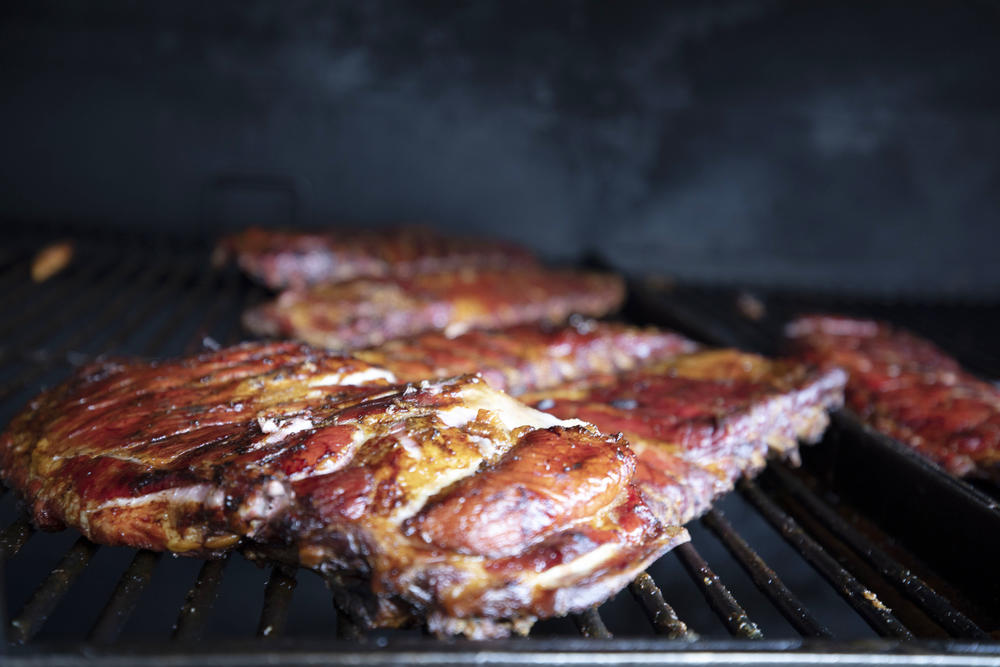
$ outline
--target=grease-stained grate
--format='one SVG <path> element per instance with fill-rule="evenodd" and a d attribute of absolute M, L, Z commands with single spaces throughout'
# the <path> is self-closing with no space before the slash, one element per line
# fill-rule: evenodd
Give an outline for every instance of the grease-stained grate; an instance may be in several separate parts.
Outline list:
<path fill-rule="evenodd" d="M 95 655 L 106 661 L 242 663 L 338 661 L 369 664 L 426 662 L 518 664 L 558 659 L 583 664 L 668 663 L 710 658 L 722 662 L 782 660 L 812 662 L 834 654 L 840 662 L 864 663 L 885 652 L 906 656 L 946 655 L 951 662 L 974 662 L 1000 653 L 989 634 L 999 627 L 1000 603 L 952 573 L 931 545 L 902 546 L 894 523 L 861 503 L 843 504 L 843 476 L 829 475 L 878 439 L 839 416 L 837 428 L 798 471 L 776 463 L 756 482 L 746 481 L 691 527 L 693 542 L 662 558 L 612 601 L 569 619 L 540 622 L 528 639 L 497 642 L 438 641 L 417 631 L 363 631 L 354 620 L 346 596 L 324 588 L 320 577 L 279 566 L 256 568 L 237 555 L 203 563 L 150 552 L 98 546 L 73 534 L 37 535 L 9 492 L 0 499 L 0 558 L 5 660 L 71 663 Z M 29 281 L 31 255 L 51 237 L 14 237 L 0 255 L 0 293 L 5 294 L 7 319 L 0 323 L 0 423 L 4 424 L 42 387 L 59 381 L 76 365 L 103 354 L 176 355 L 242 339 L 238 313 L 266 294 L 234 271 L 209 269 L 209 244 L 173 239 L 145 239 L 107 233 L 76 241 L 76 256 L 66 269 L 41 285 Z M 710 342 L 750 346 L 769 339 L 765 328 L 721 316 L 709 299 L 677 299 L 670 294 L 648 291 L 626 314 L 636 322 L 675 324 Z M 905 480 L 931 489 L 924 501 L 969 513 L 968 526 L 983 533 L 1000 527 L 1000 512 L 985 497 L 893 451 L 913 468 Z M 994 572 L 982 568 L 999 554 L 996 547 L 964 562 L 973 574 L 992 577 Z M 961 552 L 959 543 L 936 550 Z"/>

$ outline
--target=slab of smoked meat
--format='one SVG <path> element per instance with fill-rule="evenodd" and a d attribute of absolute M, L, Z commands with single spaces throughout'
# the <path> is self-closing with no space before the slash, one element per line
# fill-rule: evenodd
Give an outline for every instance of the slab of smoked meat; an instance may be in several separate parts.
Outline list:
<path fill-rule="evenodd" d="M 619 277 L 607 274 L 536 269 L 423 274 L 403 279 L 368 279 L 285 292 L 276 300 L 249 310 L 244 315 L 244 325 L 256 334 L 292 338 L 336 350 L 348 350 L 376 345 L 385 341 L 437 330 L 454 337 L 473 329 L 500 328 L 519 324 L 563 321 L 573 314 L 600 316 L 616 310 L 624 300 L 624 284 Z"/>
<path fill-rule="evenodd" d="M 316 284 L 341 282 L 358 278 L 405 277 L 423 273 L 445 272 L 467 268 L 498 268 L 536 265 L 536 260 L 529 251 L 513 243 L 495 240 L 459 238 L 440 235 L 426 228 L 409 227 L 370 231 L 336 230 L 313 232 L 276 229 L 250 228 L 220 240 L 215 253 L 216 264 L 234 256 L 238 264 L 249 275 L 273 289 L 300 288 Z"/>
<path fill-rule="evenodd" d="M 580 318 L 563 327 L 524 325 L 499 330 L 471 331 L 453 339 L 440 332 L 433 332 L 410 338 L 391 341 L 379 346 L 355 352 L 356 357 L 389 370 L 401 381 L 411 381 L 479 372 L 491 386 L 513 395 L 554 386 L 588 376 L 628 371 L 642 365 L 692 352 L 699 347 L 696 343 L 674 332 Z"/>
<path fill-rule="evenodd" d="M 731 490 L 739 476 L 751 476 L 762 470 L 768 452 L 796 460 L 798 441 L 817 442 L 828 424 L 828 411 L 842 405 L 845 374 L 839 370 L 818 371 L 793 361 L 773 360 L 732 350 L 714 350 L 685 355 L 622 375 L 590 378 L 555 389 L 527 394 L 521 399 L 560 418 L 578 418 L 592 423 L 606 433 L 623 432 L 638 457 L 636 483 L 662 522 L 683 524 L 705 512 L 716 497 Z"/>
<path fill-rule="evenodd" d="M 632 485 L 636 459 L 623 441 L 576 421 L 564 421 L 529 408 L 472 376 L 397 386 L 388 372 L 363 362 L 292 343 L 255 343 L 171 362 L 110 361 L 86 367 L 65 383 L 37 397 L 0 437 L 0 473 L 20 493 L 41 529 L 74 526 L 95 542 L 210 556 L 241 544 L 262 554 L 366 583 L 360 607 L 373 625 L 394 625 L 424 618 L 435 632 L 485 637 L 526 630 L 535 618 L 561 615 L 605 600 L 666 550 L 688 538 L 683 529 L 658 522 Z"/>
<path fill-rule="evenodd" d="M 848 372 L 847 404 L 864 420 L 883 433 L 909 445 L 955 475 L 981 477 L 1000 482 L 1000 390 L 964 371 L 956 361 L 928 341 L 884 323 L 837 316 L 818 316 L 801 317 L 785 329 L 793 346 L 805 359 L 825 367 L 840 367 Z"/>

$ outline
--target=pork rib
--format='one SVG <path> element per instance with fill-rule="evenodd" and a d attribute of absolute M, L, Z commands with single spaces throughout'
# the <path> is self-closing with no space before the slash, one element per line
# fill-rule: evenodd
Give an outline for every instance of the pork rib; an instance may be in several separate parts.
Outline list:
<path fill-rule="evenodd" d="M 1000 390 L 963 370 L 959 363 L 928 341 L 880 322 L 829 315 L 815 315 L 800 318 L 789 324 L 786 333 L 795 349 L 806 359 L 825 367 L 839 367 L 848 371 L 847 404 L 864 420 L 880 431 L 907 444 L 955 475 L 979 477 L 1000 481 Z"/>
<path fill-rule="evenodd" d="M 249 310 L 244 316 L 244 323 L 250 331 L 261 335 L 291 337 L 316 345 L 338 350 L 348 350 L 375 345 L 388 340 L 440 329 L 450 338 L 473 329 L 502 327 L 528 323 L 564 321 L 573 313 L 600 316 L 617 309 L 625 298 L 623 281 L 615 275 L 538 269 L 526 270 L 469 271 L 418 275 L 408 278 L 359 280 L 333 285 L 320 285 L 301 291 L 286 291 L 276 300 Z"/>
<path fill-rule="evenodd" d="M 606 599 L 663 552 L 687 538 L 684 529 L 657 521 L 632 484 L 636 459 L 623 441 L 600 434 L 593 426 L 540 413 L 495 390 L 475 375 L 399 386 L 385 369 L 294 343 L 254 343 L 181 360 L 154 363 L 131 361 L 103 362 L 80 370 L 71 380 L 37 397 L 0 437 L 0 473 L 26 500 L 37 524 L 49 530 L 71 524 L 97 542 L 210 556 L 244 543 L 261 552 L 336 576 L 360 577 L 367 585 L 366 610 L 373 624 L 390 625 L 425 617 L 435 631 L 490 636 L 528 627 L 533 619 L 579 610 Z"/>
<path fill-rule="evenodd" d="M 389 370 L 401 381 L 409 382 L 478 372 L 494 387 L 515 396 L 530 391 L 553 387 L 566 382 L 591 376 L 622 372 L 696 350 L 699 345 L 674 332 L 580 318 L 563 327 L 524 325 L 498 330 L 476 330 L 451 339 L 439 331 L 392 341 L 379 346 L 353 352 L 356 357 Z"/>
<path fill-rule="evenodd" d="M 443 236 L 421 226 L 372 231 L 342 230 L 311 232 L 276 229 L 250 228 L 219 240 L 214 259 L 218 264 L 233 256 L 245 272 L 273 289 L 300 288 L 315 284 L 340 282 L 358 278 L 405 277 L 423 273 L 446 272 L 466 268 L 500 268 L 512 266 L 532 266 L 537 262 L 530 252 L 512 243 L 495 240 L 468 239 Z"/>
<path fill-rule="evenodd" d="M 730 490 L 740 476 L 752 476 L 761 470 L 769 453 L 795 460 L 799 441 L 817 442 L 828 424 L 827 411 L 842 405 L 845 376 L 838 368 L 821 372 L 793 361 L 773 360 L 732 350 L 705 350 L 644 367 L 620 376 L 593 377 L 558 388 L 527 394 L 521 399 L 558 417 L 584 419 L 606 432 L 624 432 L 637 456 L 636 485 L 662 522 L 683 524 L 705 512 L 716 497 Z"/>

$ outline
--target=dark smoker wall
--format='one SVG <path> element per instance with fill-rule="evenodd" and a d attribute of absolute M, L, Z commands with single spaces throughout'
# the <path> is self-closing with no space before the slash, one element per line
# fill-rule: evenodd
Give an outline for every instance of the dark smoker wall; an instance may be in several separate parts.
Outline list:
<path fill-rule="evenodd" d="M 688 2 L 226 3 L 3 3 L 0 31 L 0 217 L 7 225 L 28 222 L 161 228 L 204 234 L 249 223 L 319 225 L 420 220 L 451 230 L 513 237 L 563 259 L 593 251 L 624 268 L 668 273 L 688 280 L 950 294 L 1000 295 L 997 237 L 1000 201 L 1000 10 L 995 3 Z"/>

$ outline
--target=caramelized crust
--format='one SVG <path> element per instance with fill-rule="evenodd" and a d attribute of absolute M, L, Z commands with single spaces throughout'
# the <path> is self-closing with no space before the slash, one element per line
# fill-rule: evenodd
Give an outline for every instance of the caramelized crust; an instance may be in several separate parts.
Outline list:
<path fill-rule="evenodd" d="M 310 285 L 341 282 L 358 278 L 405 277 L 425 273 L 445 272 L 470 268 L 498 268 L 535 265 L 536 261 L 530 252 L 512 243 L 495 240 L 464 239 L 440 235 L 426 228 L 410 227 L 373 231 L 337 230 L 314 232 L 274 229 L 250 228 L 220 240 L 215 253 L 216 263 L 233 257 L 246 273 L 273 289 L 295 288 L 300 289 Z"/>
<path fill-rule="evenodd" d="M 928 341 L 883 323 L 837 316 L 816 316 L 801 317 L 789 325 L 786 332 L 794 347 L 805 359 L 827 368 L 838 367 L 848 371 L 847 404 L 864 420 L 885 434 L 909 445 L 955 475 L 982 477 L 1000 481 L 1000 390 L 963 370 L 957 362 Z"/>
<path fill-rule="evenodd" d="M 537 430 L 527 435 L 496 464 L 476 476 L 466 478 L 456 484 L 441 498 L 430 502 L 420 514 L 409 520 L 408 529 L 419 534 L 423 540 L 455 551 L 499 558 L 520 554 L 524 544 L 537 542 L 540 536 L 593 515 L 624 491 L 634 473 L 634 456 L 623 443 L 618 446 L 604 441 L 596 442 L 584 431 Z"/>
<path fill-rule="evenodd" d="M 274 301 L 249 310 L 244 315 L 244 324 L 252 332 L 263 335 L 290 337 L 335 350 L 349 350 L 378 344 L 387 340 L 420 334 L 429 331 L 440 331 L 452 338 L 473 329 L 496 328 L 528 323 L 561 322 L 574 313 L 601 316 L 617 309 L 624 299 L 624 284 L 618 276 L 603 274 L 535 269 L 471 271 L 418 275 L 408 278 L 358 280 L 334 285 L 319 285 L 306 290 L 285 292 Z"/>
<path fill-rule="evenodd" d="M 551 390 L 526 394 L 523 400 L 562 418 L 579 418 L 594 424 L 604 432 L 624 432 L 638 458 L 635 482 L 662 522 L 683 524 L 707 510 L 714 498 L 730 489 L 741 475 L 753 475 L 763 467 L 768 451 L 794 459 L 798 441 L 815 442 L 828 425 L 827 411 L 842 404 L 845 375 L 837 369 L 821 373 L 791 361 L 773 360 L 732 350 L 712 350 L 681 356 L 616 377 L 612 375 L 592 378 Z"/>
<path fill-rule="evenodd" d="M 672 332 L 579 318 L 562 327 L 523 325 L 499 330 L 471 331 L 452 339 L 440 332 L 433 332 L 410 338 L 390 341 L 379 346 L 354 352 L 358 358 L 392 371 L 400 381 L 418 381 L 422 379 L 479 373 L 494 387 L 512 395 L 552 387 L 576 379 L 631 370 L 639 366 L 694 351 L 698 346 L 692 341 Z"/>
<path fill-rule="evenodd" d="M 366 582 L 365 611 L 373 624 L 390 625 L 424 617 L 436 631 L 493 636 L 528 627 L 534 618 L 564 614 L 604 600 L 671 546 L 687 539 L 683 529 L 658 522 L 632 486 L 633 458 L 626 445 L 581 422 L 561 420 L 527 407 L 473 376 L 399 386 L 385 369 L 294 343 L 254 343 L 172 362 L 114 361 L 89 366 L 62 385 L 37 397 L 0 438 L 0 474 L 24 496 L 38 525 L 49 530 L 71 524 L 97 542 L 210 556 L 237 545 L 316 569 L 332 577 L 358 577 Z"/>

